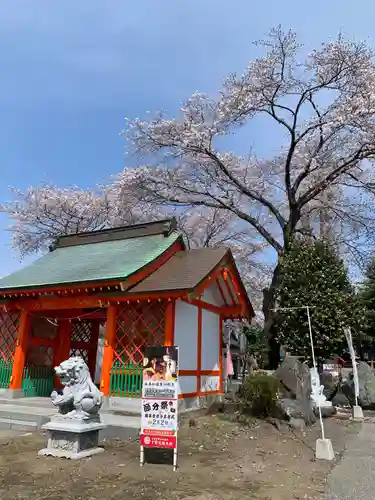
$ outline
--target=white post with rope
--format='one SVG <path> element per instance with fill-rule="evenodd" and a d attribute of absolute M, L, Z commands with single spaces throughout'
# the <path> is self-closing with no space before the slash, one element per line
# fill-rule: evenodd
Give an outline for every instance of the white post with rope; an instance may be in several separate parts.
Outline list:
<path fill-rule="evenodd" d="M 322 437 L 316 440 L 316 458 L 326 460 L 333 460 L 335 456 L 333 449 L 331 440 L 326 438 L 325 436 L 323 420 L 320 406 L 318 403 L 317 405 L 319 413 L 319 417 Z M 310 311 L 311 306 L 305 306 L 278 308 L 278 310 L 285 310 L 302 309 L 306 310 L 308 322 L 309 333 L 313 365 L 313 369 L 317 374 L 317 367 L 316 362 L 311 320 Z"/>
<path fill-rule="evenodd" d="M 335 456 L 333 449 L 331 440 L 325 437 L 324 427 L 321 409 L 320 403 L 317 404 L 321 429 L 322 437 L 316 440 L 316 458 L 326 460 L 333 460 Z M 307 314 L 310 340 L 312 356 L 313 366 L 316 373 L 318 373 L 317 368 L 315 357 L 314 343 L 313 339 L 312 330 L 310 311 L 309 306 L 305 306 Z"/>
<path fill-rule="evenodd" d="M 350 327 L 344 329 L 344 331 L 348 346 L 351 358 L 353 372 L 353 376 L 355 397 L 355 404 L 352 409 L 352 416 L 354 420 L 363 420 L 364 417 L 362 407 L 358 405 L 359 389 L 359 382 L 358 375 L 356 358 L 353 344 L 351 331 Z"/>

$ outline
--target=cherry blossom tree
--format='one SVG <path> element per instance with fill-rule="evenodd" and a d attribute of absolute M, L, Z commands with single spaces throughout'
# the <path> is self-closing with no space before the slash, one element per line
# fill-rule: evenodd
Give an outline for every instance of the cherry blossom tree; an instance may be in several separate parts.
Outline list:
<path fill-rule="evenodd" d="M 48 185 L 40 187 L 30 187 L 25 191 L 11 189 L 15 200 L 0 206 L 0 211 L 7 214 L 12 222 L 11 229 L 13 247 L 19 251 L 22 257 L 30 254 L 48 251 L 49 247 L 59 236 L 160 219 L 173 217 L 177 219 L 178 227 L 185 239 L 188 248 L 205 247 L 230 246 L 233 252 L 245 283 L 249 285 L 249 292 L 256 308 L 260 306 L 259 300 L 263 284 L 263 278 L 267 273 L 257 258 L 263 247 L 238 223 L 238 219 L 230 213 L 222 214 L 218 209 L 203 207 L 192 207 L 178 210 L 174 207 L 160 206 L 142 201 L 134 190 L 126 196 L 110 183 L 109 185 L 85 190 L 78 187 L 64 188 Z"/>
<path fill-rule="evenodd" d="M 250 62 L 243 75 L 232 74 L 225 80 L 219 93 L 214 99 L 202 93 L 195 93 L 182 105 L 179 117 L 170 119 L 161 112 L 149 120 L 129 119 L 124 134 L 131 152 L 147 160 L 144 166 L 132 169 L 126 167 L 115 183 L 118 190 L 126 192 L 136 186 L 144 201 L 162 206 L 187 207 L 205 207 L 231 214 L 245 225 L 275 251 L 276 258 L 289 249 L 296 234 L 300 233 L 315 237 L 314 224 L 324 208 L 334 224 L 343 226 L 341 246 L 346 233 L 355 229 L 358 243 L 368 235 L 370 213 L 366 208 L 366 202 L 372 202 L 373 186 L 368 181 L 372 174 L 372 163 L 375 153 L 375 69 L 372 49 L 364 43 L 351 41 L 340 35 L 336 40 L 325 43 L 304 57 L 294 32 L 284 32 L 280 27 L 272 30 L 265 41 L 258 43 L 262 55 Z M 282 131 L 283 142 L 277 155 L 263 158 L 253 153 L 245 157 L 225 149 L 225 138 L 245 125 L 251 134 L 251 126 L 256 127 L 259 117 L 267 118 Z M 263 305 L 266 332 L 270 330 L 274 315 L 278 270 L 276 264 L 269 286 L 265 291 Z M 278 360 L 278 347 L 275 343 L 271 360 L 275 364 Z M 358 200 L 349 197 L 354 190 Z"/>
<path fill-rule="evenodd" d="M 297 233 L 311 239 L 323 234 L 335 240 L 340 249 L 360 259 L 372 233 L 374 185 L 372 163 L 375 152 L 375 70 L 372 50 L 364 43 L 351 42 L 342 36 L 321 46 L 302 59 L 296 35 L 277 28 L 271 31 L 267 40 L 258 44 L 262 54 L 250 64 L 242 75 L 230 74 L 215 99 L 201 93 L 194 93 L 181 108 L 180 117 L 169 119 L 161 113 L 148 120 L 128 120 L 124 134 L 132 152 L 143 158 L 144 166 L 133 168 L 127 167 L 106 186 L 87 191 L 77 187 L 62 189 L 54 186 L 32 187 L 24 192 L 13 190 L 17 200 L 0 207 L 12 220 L 13 244 L 23 254 L 43 250 L 59 235 L 175 215 L 190 246 L 231 244 L 251 289 L 262 284 L 268 275 L 268 260 L 261 262 L 256 257 L 260 250 L 268 246 L 274 251 L 276 265 L 271 273 L 269 286 L 264 288 L 263 307 L 266 333 L 270 330 L 273 320 L 278 279 L 278 257 L 288 251 Z M 261 158 L 255 152 L 242 156 L 225 148 L 226 138 L 242 128 L 250 133 L 260 117 L 267 118 L 282 131 L 283 140 L 277 155 Z"/>
<path fill-rule="evenodd" d="M 76 186 L 69 188 L 61 188 L 49 185 L 39 187 L 30 187 L 24 191 L 11 187 L 14 201 L 0 205 L 0 211 L 7 214 L 12 222 L 11 228 L 12 236 L 12 246 L 19 251 L 22 258 L 26 255 L 48 250 L 49 246 L 58 236 L 92 230 L 105 228 L 111 211 L 108 198 L 102 193 L 89 189 L 84 190 Z"/>

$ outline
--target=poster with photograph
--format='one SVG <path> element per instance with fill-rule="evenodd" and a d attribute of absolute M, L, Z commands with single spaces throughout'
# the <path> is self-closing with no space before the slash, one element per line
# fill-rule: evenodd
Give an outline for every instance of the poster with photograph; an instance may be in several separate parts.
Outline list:
<path fill-rule="evenodd" d="M 178 348 L 174 346 L 172 347 L 165 347 L 167 346 L 157 347 L 147 346 L 145 349 L 145 353 L 143 363 L 143 380 L 154 381 L 165 381 L 176 382 L 178 374 Z"/>
<path fill-rule="evenodd" d="M 178 416 L 178 347 L 146 347 L 143 368 L 142 402 L 141 417 L 141 433 L 140 440 L 141 446 L 147 447 L 166 448 L 176 448 L 177 444 Z"/>

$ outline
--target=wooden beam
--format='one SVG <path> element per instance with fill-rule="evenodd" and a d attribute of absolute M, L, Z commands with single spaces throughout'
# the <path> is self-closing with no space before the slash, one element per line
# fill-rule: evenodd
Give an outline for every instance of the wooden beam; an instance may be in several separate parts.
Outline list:
<path fill-rule="evenodd" d="M 81 297 L 69 298 L 45 298 L 25 300 L 18 301 L 14 303 L 14 306 L 19 309 L 31 311 L 42 311 L 53 310 L 70 309 L 95 308 L 106 307 L 104 301 L 99 298 L 94 297 L 82 296 Z"/>
<path fill-rule="evenodd" d="M 48 310 L 48 317 L 53 318 L 57 320 L 74 319 L 80 318 L 86 320 L 97 320 L 106 319 L 106 308 L 104 308 L 100 311 L 94 311 L 88 312 L 83 309 L 77 309 L 67 310 L 63 309 L 59 310 Z M 44 310 L 33 311 L 33 315 L 37 317 L 46 317 L 46 311 Z"/>
<path fill-rule="evenodd" d="M 105 321 L 107 316 L 106 312 L 106 308 L 104 308 L 100 311 L 93 311 L 88 313 L 86 312 L 80 315 L 77 315 L 80 317 L 77 319 L 88 320 L 97 320 L 100 322 L 101 320 Z M 76 318 L 71 318 L 74 319 Z"/>
<path fill-rule="evenodd" d="M 0 293 L 5 299 L 14 297 L 23 300 L 23 299 L 43 297 L 47 298 L 53 296 L 66 298 L 86 293 L 101 292 L 105 289 L 109 290 L 113 288 L 120 290 L 120 285 L 119 280 L 113 280 L 109 282 L 86 283 L 76 284 L 70 284 L 54 286 L 45 286 L 33 289 L 12 290 L 5 292 L 0 291 Z"/>
<path fill-rule="evenodd" d="M 218 370 L 199 370 L 201 371 L 195 370 L 179 370 L 178 375 L 179 376 L 195 376 L 199 374 L 205 376 L 218 376 L 220 375 L 220 371 Z"/>
<path fill-rule="evenodd" d="M 113 358 L 114 346 L 116 339 L 117 315 L 117 307 L 112 305 L 108 307 L 107 314 L 106 330 L 105 334 L 104 349 L 102 365 L 101 383 L 100 386 L 101 390 L 105 396 L 109 396 L 110 392 L 110 373 L 112 368 Z"/>
<path fill-rule="evenodd" d="M 235 316 L 241 314 L 241 305 L 233 306 L 228 306 L 222 307 L 216 306 L 205 301 L 197 299 L 190 299 L 192 300 L 185 299 L 181 299 L 185 302 L 189 304 L 194 305 L 201 308 L 217 314 L 221 314 L 225 316 Z"/>
<path fill-rule="evenodd" d="M 164 346 L 174 346 L 174 338 L 175 316 L 175 300 L 166 303 L 165 316 L 165 323 Z"/>
<path fill-rule="evenodd" d="M 56 310 L 49 310 L 48 316 L 51 318 L 57 319 L 58 320 L 62 320 L 69 319 L 78 315 L 84 314 L 84 309 L 64 310 L 54 309 Z M 43 317 L 45 316 L 44 311 L 40 310 L 33 312 L 33 316 L 39 317 Z"/>
<path fill-rule="evenodd" d="M 121 295 L 114 294 L 89 296 L 84 296 L 64 298 L 65 297 L 32 299 L 15 301 L 9 301 L 6 307 L 10 310 L 24 309 L 36 313 L 42 313 L 45 311 L 56 311 L 65 309 L 74 310 L 73 314 L 78 310 L 77 316 L 79 316 L 79 310 L 91 308 L 96 309 L 102 308 L 105 315 L 105 308 L 110 305 L 125 303 L 139 302 L 146 301 L 157 300 L 161 301 L 170 298 L 178 298 L 187 296 L 187 292 L 167 292 L 150 294 L 134 295 L 124 293 Z M 88 316 L 84 313 L 87 320 L 93 317 L 88 315 Z M 103 314 L 99 311 L 97 311 L 98 315 Z"/>
<path fill-rule="evenodd" d="M 193 398 L 195 398 L 199 396 L 208 396 L 220 394 L 220 391 L 216 390 L 212 391 L 206 391 L 198 393 L 196 392 L 180 394 L 178 395 L 178 399 Z"/>

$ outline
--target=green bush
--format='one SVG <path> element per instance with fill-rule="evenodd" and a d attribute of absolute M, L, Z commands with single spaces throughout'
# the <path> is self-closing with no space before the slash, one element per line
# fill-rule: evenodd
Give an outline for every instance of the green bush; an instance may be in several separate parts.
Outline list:
<path fill-rule="evenodd" d="M 264 417 L 273 416 L 276 412 L 276 405 L 279 388 L 279 382 L 274 376 L 259 372 L 248 377 L 242 386 L 241 395 L 246 405 L 250 407 L 253 414 L 257 416 Z"/>

